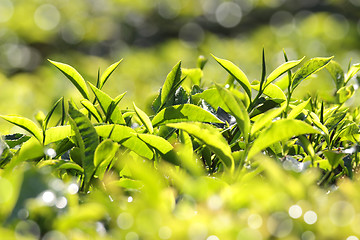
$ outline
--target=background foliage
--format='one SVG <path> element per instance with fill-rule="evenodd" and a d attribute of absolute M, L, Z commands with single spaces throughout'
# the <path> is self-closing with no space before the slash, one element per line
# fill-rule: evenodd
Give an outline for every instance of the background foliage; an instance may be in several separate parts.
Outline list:
<path fill-rule="evenodd" d="M 90 0 L 68 1 L 2 0 L 0 4 L 0 105 L 1 121 L 0 202 L 0 236 L 9 239 L 206 239 L 358 239 L 360 218 L 358 186 L 359 140 L 358 92 L 359 50 L 359 2 L 355 0 L 310 1 L 268 0 L 225 1 L 217 0 L 196 1 Z"/>

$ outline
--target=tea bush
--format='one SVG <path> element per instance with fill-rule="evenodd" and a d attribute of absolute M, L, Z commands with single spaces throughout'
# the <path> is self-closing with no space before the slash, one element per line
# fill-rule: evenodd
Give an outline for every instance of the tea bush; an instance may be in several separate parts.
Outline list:
<path fill-rule="evenodd" d="M 83 98 L 78 102 L 61 97 L 46 114 L 39 112 L 35 117 L 36 121 L 17 115 L 0 115 L 3 119 L 25 130 L 30 134 L 17 133 L 1 136 L 0 207 L 1 235 L 8 239 L 240 239 L 358 239 L 360 218 L 358 183 L 359 146 L 359 107 L 347 104 L 357 89 L 356 75 L 360 68 L 360 64 L 350 65 L 346 72 L 332 57 L 290 60 L 284 51 L 284 63 L 267 75 L 264 50 L 259 80 L 250 81 L 245 73 L 230 61 L 213 56 L 221 71 L 226 71 L 229 76 L 225 83 L 205 86 L 202 73 L 208 59 L 199 56 L 197 67 L 189 69 L 181 68 L 181 61 L 172 68 L 152 105 L 152 113 L 147 113 L 135 104 L 126 108 L 119 106 L 126 93 L 122 93 L 114 98 L 102 90 L 111 75 L 120 66 L 121 60 L 113 64 L 97 77 L 96 84 L 87 81 L 72 67 L 66 64 L 48 60 L 71 81 Z M 308 78 L 318 78 L 317 72 L 324 69 L 329 72 L 328 77 L 333 79 L 335 89 L 331 98 L 325 99 L 313 94 L 303 99 L 297 99 L 293 92 Z"/>

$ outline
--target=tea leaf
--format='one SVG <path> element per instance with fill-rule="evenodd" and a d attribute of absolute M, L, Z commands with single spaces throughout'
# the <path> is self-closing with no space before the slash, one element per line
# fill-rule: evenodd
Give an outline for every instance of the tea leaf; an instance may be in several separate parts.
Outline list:
<path fill-rule="evenodd" d="M 332 168 L 333 169 L 335 169 L 339 164 L 342 159 L 346 154 L 344 153 L 339 153 L 334 151 L 328 150 L 324 150 L 323 152 L 328 161 Z"/>
<path fill-rule="evenodd" d="M 110 139 L 106 139 L 98 145 L 95 151 L 94 156 L 94 164 L 96 168 L 96 172 L 95 173 L 101 181 L 101 179 L 103 179 L 105 172 L 108 168 L 111 163 L 114 159 L 119 148 L 119 145 L 115 143 L 111 140 Z"/>
<path fill-rule="evenodd" d="M 34 122 L 27 118 L 15 115 L 0 115 L 0 117 L 9 122 L 22 128 L 30 133 L 41 143 L 43 143 L 43 132 Z"/>
<path fill-rule="evenodd" d="M 136 131 L 133 129 L 129 127 L 120 125 L 101 125 L 95 127 L 96 131 L 97 131 L 98 135 L 104 138 L 109 138 L 114 141 L 117 142 L 127 148 L 131 150 L 140 156 L 144 157 L 148 159 L 152 159 L 153 157 L 153 151 L 141 140 L 136 136 Z"/>
<path fill-rule="evenodd" d="M 281 88 L 274 84 L 270 83 L 269 83 L 263 91 L 263 93 L 271 98 L 281 99 L 286 100 L 286 96 L 282 90 L 281 89 Z M 251 85 L 251 87 L 257 91 L 259 91 L 260 87 L 260 84 L 258 83 L 254 85 Z"/>
<path fill-rule="evenodd" d="M 297 117 L 308 104 L 309 103 L 311 98 L 309 98 L 309 99 L 303 102 L 298 105 L 288 114 L 287 119 L 293 119 Z"/>
<path fill-rule="evenodd" d="M 353 85 L 349 85 L 351 86 L 345 86 L 341 88 L 336 92 L 338 101 L 341 104 L 345 102 L 353 96 L 355 92 L 355 89 Z"/>
<path fill-rule="evenodd" d="M 348 72 L 347 72 L 344 85 L 346 85 L 351 78 L 360 70 L 360 64 L 354 64 L 356 65 L 351 66 Z"/>
<path fill-rule="evenodd" d="M 148 131 L 148 132 L 152 134 L 153 132 L 153 126 L 150 119 L 149 119 L 148 115 L 136 106 L 134 102 L 133 105 L 133 106 L 137 115 L 141 121 Z"/>
<path fill-rule="evenodd" d="M 116 107 L 115 101 L 103 91 L 97 88 L 89 82 L 89 84 L 92 90 L 99 102 L 101 108 L 105 114 L 105 115 L 110 116 L 107 114 L 111 112 L 110 119 L 111 119 L 113 123 L 121 124 L 125 124 L 125 121 L 122 116 L 120 109 Z M 111 104 L 112 104 L 112 108 L 109 108 Z M 119 96 L 121 96 L 125 94 L 125 93 L 121 95 Z"/>
<path fill-rule="evenodd" d="M 197 103 L 201 99 L 205 100 L 207 103 L 211 105 L 214 109 L 218 109 L 219 107 L 228 112 L 230 111 L 227 107 L 225 103 L 222 99 L 217 89 L 215 88 L 211 88 L 199 93 L 198 93 L 192 96 L 193 101 Z"/>
<path fill-rule="evenodd" d="M 64 101 L 64 99 L 62 96 L 53 106 L 45 118 L 43 124 L 43 131 L 45 131 L 46 130 L 50 119 L 53 113 L 60 102 Z"/>
<path fill-rule="evenodd" d="M 83 156 L 82 166 L 84 169 L 84 178 L 83 189 L 85 192 L 88 191 L 90 181 L 95 171 L 94 156 L 95 150 L 99 144 L 99 140 L 98 135 L 95 129 L 89 119 L 84 115 L 73 107 L 73 106 L 69 101 L 69 113 L 71 126 L 75 133 L 79 147 Z"/>
<path fill-rule="evenodd" d="M 155 135 L 147 134 L 137 134 L 138 137 L 143 141 L 164 155 L 171 151 L 173 148 L 173 147 L 168 141 L 161 137 Z"/>
<path fill-rule="evenodd" d="M 270 124 L 274 118 L 281 114 L 285 109 L 286 107 L 286 105 L 282 105 L 280 108 L 276 108 L 272 109 L 269 110 L 264 113 L 260 114 L 253 118 L 251 119 L 255 121 L 254 122 L 251 128 L 251 135 L 252 135 L 264 127 Z"/>
<path fill-rule="evenodd" d="M 238 126 L 242 132 L 245 139 L 246 142 L 248 138 L 250 133 L 250 121 L 248 113 L 245 107 L 241 101 L 238 102 L 229 90 L 226 89 L 221 87 L 220 85 L 216 84 L 216 87 L 220 95 L 227 106 L 230 110 L 231 114 L 235 117 Z"/>
<path fill-rule="evenodd" d="M 73 84 L 79 91 L 82 95 L 84 98 L 89 100 L 89 95 L 88 90 L 86 86 L 85 80 L 83 78 L 74 68 L 69 65 L 62 63 L 50 60 L 47 60 L 51 63 L 61 71 Z"/>
<path fill-rule="evenodd" d="M 180 85 L 184 79 L 181 79 L 181 61 L 174 66 L 172 70 L 167 76 L 164 84 L 161 91 L 161 102 L 160 100 L 161 106 L 164 106 L 169 97 L 170 97 L 174 94 L 176 90 Z"/>
<path fill-rule="evenodd" d="M 292 90 L 294 90 L 300 83 L 302 81 L 311 75 L 315 73 L 325 67 L 333 58 L 334 57 L 331 57 L 327 58 L 315 58 L 311 59 L 304 64 L 300 69 L 296 71 L 292 78 Z"/>
<path fill-rule="evenodd" d="M 292 137 L 304 134 L 319 133 L 319 131 L 308 124 L 303 122 L 299 120 L 287 119 L 282 119 L 272 123 L 269 128 L 260 133 L 258 137 L 255 140 L 252 146 L 249 151 L 248 155 L 248 159 L 250 159 L 256 155 L 257 153 L 266 148 L 277 142 L 288 139 Z"/>
<path fill-rule="evenodd" d="M 289 61 L 284 63 L 275 69 L 267 78 L 265 87 L 269 84 L 275 80 L 280 76 L 293 68 L 297 66 L 302 62 L 305 57 L 302 58 L 302 59 L 294 61 Z"/>
<path fill-rule="evenodd" d="M 161 125 L 168 124 L 166 123 L 185 122 L 191 121 L 196 122 L 204 122 L 219 123 L 223 123 L 218 118 L 207 111 L 198 106 L 191 104 L 182 104 L 184 105 L 179 105 L 168 107 L 162 110 L 153 118 L 152 123 L 154 127 Z"/>
<path fill-rule="evenodd" d="M 345 81 L 344 78 L 344 73 L 341 67 L 338 63 L 333 60 L 332 61 L 331 60 L 327 66 L 326 64 L 326 68 L 332 77 L 336 85 L 336 89 L 338 89 L 344 86 Z"/>
<path fill-rule="evenodd" d="M 212 55 L 215 60 L 230 74 L 236 79 L 239 84 L 243 87 L 249 98 L 250 100 L 251 98 L 251 87 L 248 79 L 243 71 L 230 61 L 224 59 L 218 58 L 213 55 Z"/>
<path fill-rule="evenodd" d="M 102 89 L 102 88 L 110 76 L 122 61 L 124 59 L 119 60 L 121 61 L 116 62 L 107 68 L 103 74 L 101 75 L 99 83 L 99 87 L 97 88 L 101 89 Z"/>
<path fill-rule="evenodd" d="M 102 119 L 98 111 L 94 105 L 88 100 L 86 99 L 81 100 L 80 102 L 90 113 L 95 118 L 98 123 L 102 122 Z"/>
<path fill-rule="evenodd" d="M 189 123 L 183 122 L 185 123 L 170 123 L 166 126 L 183 130 L 189 134 L 193 136 L 203 142 L 217 155 L 227 169 L 228 168 L 232 172 L 234 169 L 234 160 L 232 156 L 230 147 L 224 138 L 219 131 L 219 130 L 207 124 L 201 123 Z"/>
<path fill-rule="evenodd" d="M 73 133 L 70 125 L 66 125 L 64 126 L 60 126 L 49 128 L 45 131 L 45 138 L 44 145 L 48 145 L 50 143 L 56 142 L 62 140 L 66 138 L 74 135 L 74 131 Z"/>

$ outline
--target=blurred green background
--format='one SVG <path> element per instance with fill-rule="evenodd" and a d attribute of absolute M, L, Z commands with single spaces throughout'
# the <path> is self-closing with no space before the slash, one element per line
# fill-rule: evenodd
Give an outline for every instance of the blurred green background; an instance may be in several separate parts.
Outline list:
<path fill-rule="evenodd" d="M 248 76 L 250 81 L 260 78 L 261 50 L 265 48 L 268 73 L 283 62 L 283 48 L 291 59 L 299 59 L 304 56 L 308 58 L 322 56 L 333 56 L 346 69 L 351 58 L 353 63 L 360 62 L 360 0 L 180 0 L 14 0 L 0 0 L 0 114 L 19 114 L 32 118 L 39 109 L 46 113 L 54 102 L 62 96 L 67 99 L 81 97 L 66 78 L 46 60 L 48 59 L 68 63 L 77 69 L 87 81 L 96 82 L 97 70 L 104 71 L 111 63 L 125 58 L 103 89 L 113 97 L 127 90 L 127 95 L 120 104 L 121 109 L 129 105 L 134 100 L 140 108 L 146 107 L 161 86 L 167 74 L 176 63 L 181 59 L 185 68 L 195 67 L 198 55 L 203 55 L 210 60 L 205 68 L 204 82 L 224 82 L 227 77 L 226 72 L 220 69 L 210 57 L 210 53 L 235 62 Z M 324 89 L 332 89 L 331 83 Z"/>

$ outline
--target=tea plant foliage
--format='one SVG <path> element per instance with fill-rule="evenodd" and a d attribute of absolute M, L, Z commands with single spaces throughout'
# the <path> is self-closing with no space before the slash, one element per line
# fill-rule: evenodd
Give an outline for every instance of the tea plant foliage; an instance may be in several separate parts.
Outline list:
<path fill-rule="evenodd" d="M 359 107 L 347 105 L 348 101 L 354 96 L 357 88 L 353 80 L 360 69 L 358 64 L 352 65 L 346 73 L 333 58 L 314 58 L 304 62 L 304 58 L 289 61 L 285 52 L 284 62 L 267 76 L 264 50 L 259 80 L 250 81 L 243 70 L 231 61 L 212 56 L 219 65 L 219 71 L 225 70 L 230 76 L 225 84 L 221 78 L 207 85 L 202 81 L 206 59 L 200 56 L 197 68 L 183 69 L 180 61 L 172 68 L 149 110 L 134 103 L 125 109 L 121 104 L 126 92 L 113 98 L 102 89 L 123 60 L 115 62 L 101 74 L 99 70 L 95 85 L 86 80 L 72 67 L 66 64 L 48 60 L 69 79 L 83 98 L 78 102 L 62 98 L 55 102 L 47 115 L 41 112 L 36 115 L 36 122 L 22 116 L 0 115 L 1 118 L 25 130 L 28 134 L 18 133 L 1 136 L 0 184 L 0 217 L 15 234 L 18 224 L 35 224 L 41 232 L 34 238 L 55 232 L 70 237 L 79 229 L 79 239 L 85 239 L 88 233 L 101 238 L 101 234 L 118 238 L 130 238 L 130 233 L 142 239 L 155 239 L 165 231 L 175 239 L 185 239 L 199 232 L 192 229 L 197 221 L 205 226 L 207 236 L 217 235 L 221 239 L 250 239 L 256 235 L 265 239 L 297 236 L 307 230 L 323 238 L 329 237 L 329 231 L 322 229 L 326 220 L 318 219 L 320 225 L 301 221 L 285 208 L 296 206 L 308 211 L 315 208 L 321 215 L 333 208 L 327 205 L 318 205 L 316 198 L 325 196 L 324 191 L 339 185 L 341 190 L 328 195 L 329 202 L 336 204 L 340 201 L 342 207 L 350 209 L 348 213 L 360 211 L 344 199 L 359 199 L 352 189 L 356 189 L 358 184 L 356 180 L 359 161 Z M 305 80 L 326 67 L 329 79 L 336 87 L 330 100 L 314 94 L 295 99 L 294 91 Z M 356 220 L 348 223 L 348 230 L 331 233 L 340 239 L 356 233 Z M 228 226 L 209 227 L 213 215 L 220 218 L 228 215 Z M 284 221 L 292 222 L 286 235 L 279 234 L 275 225 Z M 263 219 L 274 223 L 275 228 L 250 225 L 253 219 Z M 36 190 L 25 194 L 26 183 L 34 183 Z M 21 215 L 21 208 L 31 213 L 23 219 L 16 219 L 15 214 Z M 334 225 L 338 224 L 337 220 L 331 220 Z M 5 235 L 5 230 L 1 228 L 0 233 Z M 343 185 L 341 179 L 347 179 Z"/>

